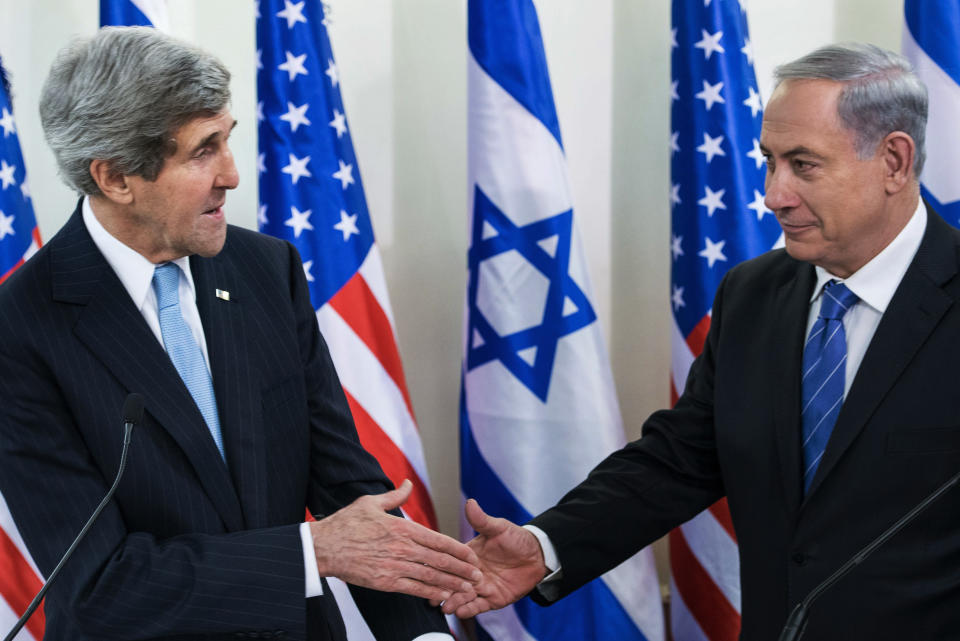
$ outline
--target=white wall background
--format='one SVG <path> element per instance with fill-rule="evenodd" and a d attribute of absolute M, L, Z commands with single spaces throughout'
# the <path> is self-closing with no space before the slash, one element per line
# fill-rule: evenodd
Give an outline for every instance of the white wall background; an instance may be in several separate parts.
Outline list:
<path fill-rule="evenodd" d="M 454 536 L 458 530 L 459 488 L 457 414 L 466 246 L 466 9 L 464 0 L 332 0 L 330 33 L 341 74 L 343 97 L 386 270 L 410 392 L 420 425 L 442 530 Z M 596 295 L 596 305 L 608 344 L 629 439 L 637 437 L 644 417 L 669 402 L 669 239 L 668 174 L 670 1 L 666 0 L 537 0 L 580 227 Z M 41 86 L 55 53 L 73 37 L 92 33 L 98 27 L 98 0 L 0 0 L 0 53 L 14 83 L 14 109 L 41 233 L 48 240 L 72 212 L 76 198 L 58 179 L 52 153 L 45 147 L 36 111 Z M 771 68 L 829 41 L 862 39 L 898 51 L 902 24 L 902 0 L 741 0 L 747 8 L 762 96 L 769 96 Z M 253 2 L 242 0 L 168 0 L 172 32 L 217 53 L 233 73 L 233 114 L 241 121 L 232 139 L 241 185 L 228 199 L 227 213 L 233 223 L 256 228 L 256 154 Z"/>

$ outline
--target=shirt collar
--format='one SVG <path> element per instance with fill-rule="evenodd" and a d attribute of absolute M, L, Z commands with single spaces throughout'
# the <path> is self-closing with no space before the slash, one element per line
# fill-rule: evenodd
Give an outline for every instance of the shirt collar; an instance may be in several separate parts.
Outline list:
<path fill-rule="evenodd" d="M 109 233 L 96 218 L 91 205 L 89 196 L 83 198 L 82 209 L 83 221 L 95 244 L 118 277 L 138 309 L 142 310 L 152 287 L 152 279 L 156 265 Z M 195 289 L 188 257 L 182 257 L 171 261 L 180 267 L 189 285 L 191 296 L 195 298 Z"/>
<path fill-rule="evenodd" d="M 815 267 L 817 282 L 810 300 L 813 302 L 820 295 L 825 284 L 831 280 L 842 282 L 862 301 L 880 313 L 884 313 L 921 243 L 927 223 L 926 209 L 922 201 L 918 199 L 918 204 L 911 218 L 893 241 L 871 260 L 846 279 L 841 279 L 819 266 Z"/>

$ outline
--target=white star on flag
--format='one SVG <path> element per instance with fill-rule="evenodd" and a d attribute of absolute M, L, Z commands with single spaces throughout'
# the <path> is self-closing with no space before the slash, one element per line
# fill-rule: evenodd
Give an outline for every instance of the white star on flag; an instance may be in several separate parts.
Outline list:
<path fill-rule="evenodd" d="M 287 61 L 278 65 L 278 69 L 289 72 L 289 81 L 291 82 L 295 79 L 297 75 L 309 75 L 304 65 L 307 55 L 306 53 L 299 56 L 295 56 L 289 51 L 285 51 L 286 60 Z"/>
<path fill-rule="evenodd" d="M 756 117 L 758 113 L 762 110 L 762 106 L 759 93 L 758 94 L 752 86 L 748 88 L 749 90 L 749 97 L 743 101 L 743 104 L 751 108 L 752 117 Z"/>
<path fill-rule="evenodd" d="M 715 156 L 726 156 L 726 154 L 720 146 L 725 138 L 722 135 L 715 138 L 704 132 L 704 142 L 696 148 L 697 151 L 705 154 L 707 163 L 709 164 Z"/>
<path fill-rule="evenodd" d="M 354 180 L 352 176 L 352 172 L 353 168 L 352 164 L 345 164 L 342 160 L 338 160 L 339 166 L 339 170 L 333 173 L 332 176 L 333 177 L 341 182 L 342 189 L 346 189 L 349 184 L 353 184 Z"/>
<path fill-rule="evenodd" d="M 266 155 L 264 151 L 258 154 L 257 162 L 258 174 L 263 173 L 267 171 L 265 160 Z"/>
<path fill-rule="evenodd" d="M 308 219 L 312 212 L 312 210 L 307 210 L 303 212 L 299 211 L 296 206 L 291 206 L 291 217 L 284 222 L 285 225 L 293 228 L 295 238 L 299 238 L 302 232 L 306 229 L 312 231 L 314 228 Z"/>
<path fill-rule="evenodd" d="M 698 99 L 704 100 L 706 104 L 706 109 L 709 111 L 715 103 L 725 104 L 725 100 L 720 93 L 724 84 L 723 82 L 719 82 L 715 85 L 710 85 L 705 79 L 703 82 L 703 90 L 694 96 Z"/>
<path fill-rule="evenodd" d="M 679 132 L 673 132 L 671 135 L 670 142 L 671 156 L 675 152 L 679 152 L 680 148 L 678 142 Z"/>
<path fill-rule="evenodd" d="M 262 58 L 262 49 L 257 49 L 256 52 L 256 66 L 257 70 L 261 70 L 263 69 Z"/>
<path fill-rule="evenodd" d="M 332 59 L 330 59 L 325 74 L 329 77 L 333 87 L 337 87 L 339 82 L 339 78 L 337 66 Z"/>
<path fill-rule="evenodd" d="M 680 185 L 678 184 L 673 184 L 671 187 L 671 192 L 670 199 L 672 205 L 676 204 L 680 204 L 682 201 L 679 195 Z"/>
<path fill-rule="evenodd" d="M 698 255 L 707 259 L 708 261 L 708 267 L 713 268 L 716 261 L 726 261 L 727 258 L 722 251 L 726 241 L 719 241 L 718 243 L 714 243 L 709 237 L 705 237 L 705 248 L 698 253 Z"/>
<path fill-rule="evenodd" d="M 741 52 L 747 57 L 748 64 L 752 66 L 753 64 L 753 47 L 751 42 L 749 39 L 745 39 L 745 45 L 741 48 Z"/>
<path fill-rule="evenodd" d="M 28 181 L 26 179 L 20 184 L 20 189 L 25 200 L 31 198 L 31 193 L 28 185 Z"/>
<path fill-rule="evenodd" d="M 263 101 L 259 101 L 257 105 L 257 118 L 258 122 L 262 122 L 265 118 L 264 112 L 263 111 L 264 105 Z"/>
<path fill-rule="evenodd" d="M 359 235 L 360 232 L 356 224 L 358 214 L 348 215 L 346 211 L 341 210 L 340 213 L 341 220 L 332 227 L 342 232 L 344 241 L 348 240 L 353 233 Z"/>
<path fill-rule="evenodd" d="M 265 204 L 260 204 L 258 210 L 257 216 L 259 225 L 263 226 L 264 225 L 268 224 L 269 221 L 266 215 L 267 207 L 269 207 Z"/>
<path fill-rule="evenodd" d="M 705 195 L 702 199 L 698 200 L 698 204 L 707 207 L 708 211 L 708 217 L 711 217 L 717 209 L 727 209 L 726 205 L 721 201 L 726 191 L 725 189 L 721 189 L 715 192 L 708 186 L 705 186 Z"/>
<path fill-rule="evenodd" d="M 5 106 L 2 110 L 2 118 L 0 118 L 0 127 L 2 127 L 4 131 L 4 138 L 11 134 L 15 133 L 15 122 L 11 112 L 10 113 Z"/>
<path fill-rule="evenodd" d="M 12 184 L 16 184 L 14 174 L 16 167 L 12 165 L 8 165 L 5 160 L 0 160 L 0 182 L 2 182 L 2 189 L 4 190 Z"/>
<path fill-rule="evenodd" d="M 682 236 L 672 235 L 671 247 L 671 251 L 674 261 L 680 256 L 685 254 L 681 246 L 682 240 Z"/>
<path fill-rule="evenodd" d="M 297 22 L 307 23 L 306 19 L 303 15 L 303 9 L 305 2 L 302 1 L 293 5 L 289 0 L 284 0 L 285 8 L 276 14 L 279 17 L 286 18 L 288 29 L 292 29 Z"/>
<path fill-rule="evenodd" d="M 757 219 L 761 221 L 765 214 L 773 214 L 772 210 L 766 207 L 764 200 L 764 195 L 759 192 L 758 190 L 754 189 L 754 199 L 751 203 L 747 205 L 748 208 L 754 210 L 757 215 Z"/>
<path fill-rule="evenodd" d="M 15 235 L 13 227 L 14 215 L 6 216 L 1 209 L 0 212 L 0 241 L 7 235 Z"/>
<path fill-rule="evenodd" d="M 677 29 L 672 27 L 671 32 L 671 49 L 676 47 L 678 46 L 677 37 Z"/>
<path fill-rule="evenodd" d="M 260 11 L 260 0 L 254 0 L 255 10 L 255 18 L 257 18 L 258 19 L 262 17 Z"/>
<path fill-rule="evenodd" d="M 684 287 L 673 286 L 673 293 L 671 297 L 675 311 L 682 307 L 686 305 L 683 299 L 683 295 Z"/>
<path fill-rule="evenodd" d="M 288 101 L 288 111 L 284 114 L 280 116 L 281 120 L 287 121 L 290 125 L 293 132 L 296 132 L 300 125 L 306 125 L 308 126 L 312 124 L 309 119 L 306 118 L 305 114 L 309 106 L 308 102 L 298 107 Z"/>
<path fill-rule="evenodd" d="M 336 131 L 338 139 L 347 131 L 347 128 L 345 119 L 345 115 L 335 108 L 334 109 L 334 118 L 330 121 L 329 126 L 333 127 Z"/>
<path fill-rule="evenodd" d="M 704 50 L 705 59 L 709 60 L 711 56 L 714 52 L 725 53 L 724 48 L 718 43 L 724 33 L 722 31 L 718 31 L 714 34 L 709 34 L 706 30 L 702 29 L 702 39 L 694 45 L 695 47 Z"/>
<path fill-rule="evenodd" d="M 312 268 L 313 264 L 313 260 L 309 260 L 304 262 L 303 263 L 303 268 L 306 279 L 309 282 L 313 282 L 316 280 L 311 273 Z"/>
<path fill-rule="evenodd" d="M 756 162 L 756 169 L 760 169 L 765 163 L 765 159 L 759 143 L 758 139 L 754 138 L 753 141 L 753 149 L 745 154 Z"/>
<path fill-rule="evenodd" d="M 675 80 L 671 82 L 671 101 L 679 100 L 678 89 L 679 81 Z"/>
<path fill-rule="evenodd" d="M 282 172 L 290 175 L 293 183 L 295 186 L 301 177 L 312 177 L 312 173 L 306 168 L 307 163 L 310 161 L 311 157 L 307 156 L 302 159 L 297 158 L 292 152 L 289 156 L 289 164 L 282 169 Z"/>

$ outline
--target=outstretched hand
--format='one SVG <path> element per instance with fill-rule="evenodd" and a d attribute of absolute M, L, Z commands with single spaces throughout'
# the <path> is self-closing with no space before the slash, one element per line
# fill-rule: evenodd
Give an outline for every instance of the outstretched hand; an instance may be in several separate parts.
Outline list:
<path fill-rule="evenodd" d="M 386 512 L 402 505 L 411 496 L 412 484 L 406 479 L 397 489 L 378 495 L 363 496 L 333 514 L 310 525 L 320 575 L 337 577 L 345 582 L 382 591 L 398 592 L 438 601 L 447 599 L 454 593 L 473 594 L 474 585 L 481 577 L 476 554 L 466 545 L 411 521 L 391 515 Z"/>
<path fill-rule="evenodd" d="M 489 610 L 505 607 L 526 595 L 546 576 L 547 572 L 539 542 L 531 532 L 505 519 L 491 517 L 484 512 L 475 500 L 469 499 L 465 506 L 466 518 L 478 535 L 466 544 L 476 553 L 483 576 L 482 580 L 470 590 L 457 592 L 443 603 L 443 612 L 454 613 L 461 618 L 468 618 Z"/>

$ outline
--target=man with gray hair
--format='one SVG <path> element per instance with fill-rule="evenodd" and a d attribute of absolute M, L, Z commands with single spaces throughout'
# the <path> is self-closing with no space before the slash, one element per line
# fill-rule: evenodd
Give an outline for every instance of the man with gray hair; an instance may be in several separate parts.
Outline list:
<path fill-rule="evenodd" d="M 239 183 L 228 141 L 235 122 L 229 111 L 229 73 L 215 57 L 150 28 L 107 28 L 59 53 L 44 87 L 40 107 L 44 131 L 66 182 L 83 197 L 60 232 L 0 288 L 0 488 L 39 570 L 47 576 L 106 491 L 119 466 L 122 442 L 117 412 L 130 392 L 142 394 L 146 413 L 134 432 L 126 473 L 116 493 L 45 598 L 46 638 L 79 640 L 269 638 L 343 640 L 346 633 L 325 576 L 345 580 L 377 639 L 449 639 L 444 618 L 424 598 L 443 599 L 479 578 L 475 554 L 464 545 L 402 518 L 398 509 L 412 491 L 409 480 L 394 490 L 376 462 L 360 445 L 351 415 L 315 318 L 299 256 L 291 244 L 225 224 L 225 194 Z M 307 508 L 318 520 L 303 523 Z"/>
<path fill-rule="evenodd" d="M 443 606 L 463 617 L 506 605 L 530 592 L 539 603 L 551 603 L 611 568 L 726 495 L 740 549 L 742 641 L 776 640 L 790 610 L 819 583 L 955 473 L 960 465 L 960 407 L 956 371 L 960 356 L 960 234 L 921 201 L 917 176 L 922 167 L 927 105 L 926 90 L 902 57 L 869 45 L 827 46 L 776 70 L 778 83 L 764 113 L 761 148 L 767 161 L 766 202 L 782 226 L 786 246 L 731 269 L 716 293 L 708 338 L 675 408 L 654 413 L 645 424 L 642 438 L 602 461 L 581 484 L 524 528 L 486 515 L 475 502 L 467 502 L 467 518 L 480 535 L 469 544 L 479 555 L 485 576 L 474 592 L 453 596 Z M 948 494 L 835 586 L 812 607 L 806 639 L 955 639 L 960 631 L 960 527 L 960 493 Z"/>

